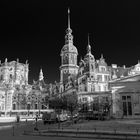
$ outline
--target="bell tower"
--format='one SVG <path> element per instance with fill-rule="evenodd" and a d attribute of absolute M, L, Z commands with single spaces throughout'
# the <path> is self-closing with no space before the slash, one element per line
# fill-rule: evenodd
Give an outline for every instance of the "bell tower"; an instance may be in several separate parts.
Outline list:
<path fill-rule="evenodd" d="M 77 75 L 78 72 L 77 59 L 78 52 L 76 47 L 73 44 L 73 40 L 72 29 L 70 27 L 70 11 L 68 8 L 68 28 L 66 30 L 65 40 L 65 44 L 61 50 L 61 55 L 60 53 L 61 59 L 60 74 L 60 82 L 62 82 L 63 83 L 67 78 L 68 80 L 68 76 L 71 75 Z"/>

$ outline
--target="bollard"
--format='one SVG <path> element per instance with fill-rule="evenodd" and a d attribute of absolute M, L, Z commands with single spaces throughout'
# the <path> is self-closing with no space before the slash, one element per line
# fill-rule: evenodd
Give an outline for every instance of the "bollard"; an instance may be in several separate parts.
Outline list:
<path fill-rule="evenodd" d="M 14 137 L 14 125 L 12 128 L 12 134 Z"/>
<path fill-rule="evenodd" d="M 95 133 L 96 132 L 96 128 L 94 128 Z"/>
<path fill-rule="evenodd" d="M 126 140 L 127 140 L 127 134 L 126 136 Z"/>
<path fill-rule="evenodd" d="M 136 129 L 138 135 L 138 133 L 139 129 Z"/>
<path fill-rule="evenodd" d="M 76 135 L 77 137 L 78 133 L 79 128 L 77 128 L 77 131 Z"/>

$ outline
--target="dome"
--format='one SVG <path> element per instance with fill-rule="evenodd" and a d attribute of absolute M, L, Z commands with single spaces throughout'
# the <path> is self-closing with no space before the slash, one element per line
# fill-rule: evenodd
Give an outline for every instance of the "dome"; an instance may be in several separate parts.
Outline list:
<path fill-rule="evenodd" d="M 87 53 L 84 58 L 85 59 L 87 59 L 94 60 L 94 56 L 90 53 Z"/>
<path fill-rule="evenodd" d="M 94 60 L 94 57 L 90 52 L 88 53 L 84 56 L 84 60 Z"/>
<path fill-rule="evenodd" d="M 103 66 L 107 66 L 107 64 L 104 60 L 100 60 L 98 64 L 98 65 Z"/>
<path fill-rule="evenodd" d="M 65 44 L 61 50 L 61 54 L 64 53 L 69 52 L 70 53 L 74 53 L 78 54 L 77 48 L 72 44 Z"/>
<path fill-rule="evenodd" d="M 87 49 L 87 53 L 84 58 L 84 60 L 94 60 L 94 57 L 91 53 L 91 47 L 89 43 L 88 44 Z M 88 40 L 88 42 L 89 42 L 89 41 Z"/>

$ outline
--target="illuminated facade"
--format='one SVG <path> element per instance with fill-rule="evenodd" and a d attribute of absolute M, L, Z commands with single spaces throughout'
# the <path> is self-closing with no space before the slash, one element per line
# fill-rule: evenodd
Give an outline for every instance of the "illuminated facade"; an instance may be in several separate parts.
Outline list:
<path fill-rule="evenodd" d="M 19 63 L 19 60 L 15 61 L 8 62 L 6 57 L 4 64 L 3 62 L 2 64 L 1 62 L 0 67 L 0 111 L 6 111 L 4 112 L 11 111 L 13 107 L 13 97 L 17 88 L 20 89 L 27 88 L 28 84 L 28 65 L 27 60 L 25 64 L 21 63 Z"/>
<path fill-rule="evenodd" d="M 79 65 L 77 65 L 77 58 L 78 52 L 77 48 L 73 45 L 73 38 L 72 31 L 70 28 L 70 21 L 69 12 L 68 15 L 68 29 L 66 30 L 65 43 L 61 51 L 61 55 L 60 78 L 60 91 L 58 91 L 62 94 L 70 94 L 74 92 L 78 93 L 78 98 L 81 103 L 87 103 L 90 107 L 90 103 L 93 102 L 96 97 L 101 96 L 107 97 L 111 97 L 112 107 L 112 115 L 116 117 L 129 117 L 140 116 L 140 66 L 140 62 L 134 66 L 130 67 L 126 67 L 125 65 L 119 68 L 116 64 L 112 64 L 112 66 L 108 66 L 102 54 L 99 60 L 95 59 L 90 46 L 89 37 L 88 38 L 87 52 L 83 59 L 80 60 Z"/>
<path fill-rule="evenodd" d="M 100 56 L 102 57 L 98 60 L 95 59 L 93 54 L 92 53 L 91 46 L 89 40 L 89 35 L 88 38 L 87 52 L 83 59 L 80 60 L 79 65 L 77 65 L 77 60 L 78 52 L 77 48 L 73 45 L 73 39 L 72 30 L 70 27 L 70 14 L 68 11 L 68 28 L 66 31 L 65 40 L 65 44 L 61 50 L 61 55 L 60 53 L 61 58 L 60 75 L 60 90 L 59 92 L 64 95 L 65 94 L 70 94 L 74 92 L 79 95 L 78 96 L 78 100 L 81 104 L 86 103 L 90 109 L 91 104 L 97 96 L 107 97 L 107 98 L 111 96 L 111 93 L 109 89 L 109 81 L 111 77 L 110 73 L 109 68 L 103 57 L 103 55 Z"/>
<path fill-rule="evenodd" d="M 131 67 L 125 67 L 127 66 L 120 67 L 116 65 L 112 65 L 111 69 L 112 77 L 109 83 L 112 92 L 113 108 L 113 115 L 119 118 L 126 117 L 139 117 L 140 115 L 140 78 L 140 63 L 138 62 L 139 63 Z"/>
<path fill-rule="evenodd" d="M 27 111 L 34 110 L 39 110 L 48 108 L 45 104 L 45 97 L 48 95 L 49 87 L 46 83 L 45 85 L 42 69 L 40 71 L 39 78 L 36 82 L 35 80 L 32 85 L 29 85 L 28 82 L 29 65 L 26 60 L 26 64 L 20 63 L 19 64 L 19 60 L 15 61 L 7 62 L 7 60 L 6 58 L 4 63 L 1 63 L 0 70 L 0 112 L 2 112 L 6 114 L 10 114 L 10 112 L 13 112 L 17 110 L 29 110 Z"/>
<path fill-rule="evenodd" d="M 140 62 L 132 67 L 125 67 L 127 66 L 120 67 L 113 63 L 112 66 L 108 66 L 102 54 L 100 59 L 96 59 L 92 53 L 92 48 L 88 37 L 87 50 L 87 51 L 84 57 L 80 59 L 79 63 L 77 62 L 78 52 L 73 40 L 72 30 L 70 27 L 70 12 L 68 9 L 68 27 L 66 31 L 65 39 L 65 43 L 61 50 L 60 54 L 61 58 L 60 73 L 60 81 L 53 84 L 45 84 L 44 79 L 42 68 L 40 71 L 38 81 L 33 81 L 33 85 L 29 85 L 28 82 L 29 65 L 26 60 L 25 64 L 19 62 L 19 60 L 9 62 L 5 58 L 5 62 L 0 64 L 0 112 L 8 113 L 17 110 L 39 110 L 48 108 L 46 99 L 50 97 L 54 97 L 58 94 L 59 95 L 70 94 L 74 92 L 78 95 L 78 99 L 80 103 L 86 103 L 90 108 L 96 97 L 111 97 L 112 105 L 112 114 L 116 117 L 140 116 Z"/>

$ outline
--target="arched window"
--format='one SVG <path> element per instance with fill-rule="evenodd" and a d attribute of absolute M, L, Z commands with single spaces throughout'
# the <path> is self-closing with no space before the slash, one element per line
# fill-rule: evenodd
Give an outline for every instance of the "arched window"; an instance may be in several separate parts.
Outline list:
<path fill-rule="evenodd" d="M 12 79 L 12 74 L 10 74 L 10 79 Z"/>
<path fill-rule="evenodd" d="M 41 108 L 44 109 L 44 105 L 43 104 Z"/>
<path fill-rule="evenodd" d="M 28 102 L 27 107 L 28 110 L 31 109 L 31 103 L 30 105 Z"/>
<path fill-rule="evenodd" d="M 13 110 L 16 110 L 16 104 L 14 102 L 13 106 Z"/>
<path fill-rule="evenodd" d="M 36 102 L 35 107 L 35 109 L 38 109 L 38 104 Z"/>

